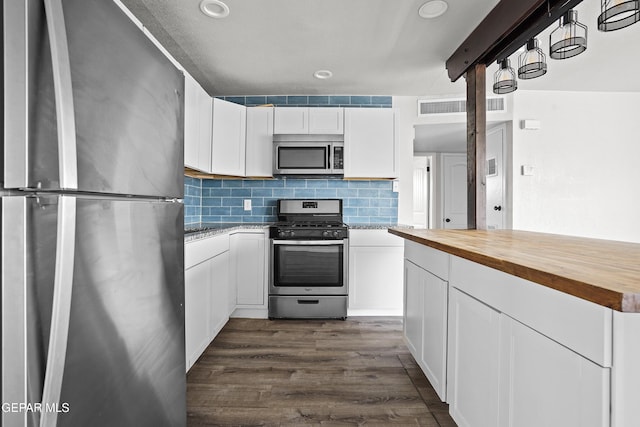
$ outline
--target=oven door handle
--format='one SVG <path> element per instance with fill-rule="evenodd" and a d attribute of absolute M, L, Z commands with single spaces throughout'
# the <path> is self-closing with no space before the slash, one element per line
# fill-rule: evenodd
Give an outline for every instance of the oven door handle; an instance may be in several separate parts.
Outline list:
<path fill-rule="evenodd" d="M 272 245 L 290 245 L 313 246 L 330 246 L 345 245 L 347 239 L 333 240 L 280 240 L 272 239 Z"/>

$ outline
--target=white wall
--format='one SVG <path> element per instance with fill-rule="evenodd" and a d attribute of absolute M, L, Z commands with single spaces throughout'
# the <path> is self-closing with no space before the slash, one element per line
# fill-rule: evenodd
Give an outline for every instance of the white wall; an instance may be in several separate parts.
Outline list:
<path fill-rule="evenodd" d="M 399 171 L 398 218 L 398 223 L 402 225 L 411 225 L 413 221 L 413 143 L 415 135 L 414 128 L 417 117 L 417 97 L 411 96 L 393 96 L 393 106 L 396 111 L 397 119 L 399 146 L 398 154 L 399 156 Z"/>
<path fill-rule="evenodd" d="M 546 91 L 519 91 L 514 94 L 514 119 L 512 148 L 513 180 L 513 228 L 517 229 L 636 242 L 640 242 L 640 121 L 640 93 L 597 93 Z M 521 130 L 519 124 L 522 119 L 541 120 L 541 130 Z M 535 167 L 533 176 L 522 176 L 520 169 L 523 164 Z"/>

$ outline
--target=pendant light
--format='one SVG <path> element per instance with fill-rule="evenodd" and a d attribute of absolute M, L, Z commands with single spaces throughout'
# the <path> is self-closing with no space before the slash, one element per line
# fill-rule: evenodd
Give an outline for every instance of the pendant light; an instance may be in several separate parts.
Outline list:
<path fill-rule="evenodd" d="M 515 71 L 513 69 L 510 65 L 510 61 L 507 57 L 501 61 L 497 61 L 500 67 L 494 75 L 493 93 L 498 94 L 505 94 L 513 92 L 517 89 L 517 84 Z"/>
<path fill-rule="evenodd" d="M 542 50 L 539 47 L 538 39 L 532 38 L 526 43 L 526 51 L 520 54 L 518 61 L 519 68 L 518 69 L 518 78 L 523 79 L 532 79 L 544 75 L 547 71 L 546 57 Z"/>
<path fill-rule="evenodd" d="M 601 13 L 598 18 L 598 29 L 601 31 L 612 31 L 624 28 L 640 21 L 640 0 L 601 0 Z"/>
<path fill-rule="evenodd" d="M 550 57 L 554 59 L 566 59 L 577 55 L 585 51 L 587 47 L 587 27 L 577 21 L 578 17 L 577 11 L 571 9 L 562 16 L 559 21 L 559 26 L 550 35 Z"/>

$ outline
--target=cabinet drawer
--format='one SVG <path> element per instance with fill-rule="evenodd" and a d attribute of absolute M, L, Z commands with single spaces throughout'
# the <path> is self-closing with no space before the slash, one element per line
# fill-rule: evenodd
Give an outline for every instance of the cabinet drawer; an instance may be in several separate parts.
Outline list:
<path fill-rule="evenodd" d="M 451 255 L 451 267 L 450 284 L 477 299 L 563 345 L 603 367 L 610 367 L 612 355 L 612 311 L 607 308 L 524 279 Z"/>
<path fill-rule="evenodd" d="M 405 244 L 405 258 L 438 277 L 446 281 L 449 279 L 449 271 L 450 255 L 446 253 L 406 239 Z"/>
<path fill-rule="evenodd" d="M 322 319 L 331 318 L 345 318 L 347 311 L 348 296 L 269 296 L 269 318 L 294 318 L 298 319 L 303 318 L 311 319 L 318 318 Z"/>
<path fill-rule="evenodd" d="M 404 239 L 391 234 L 385 229 L 354 229 L 349 231 L 349 241 L 350 246 L 394 246 L 401 247 L 404 243 Z"/>
<path fill-rule="evenodd" d="M 185 269 L 188 269 L 204 261 L 229 250 L 229 236 L 227 233 L 220 235 L 193 241 L 185 244 Z"/>

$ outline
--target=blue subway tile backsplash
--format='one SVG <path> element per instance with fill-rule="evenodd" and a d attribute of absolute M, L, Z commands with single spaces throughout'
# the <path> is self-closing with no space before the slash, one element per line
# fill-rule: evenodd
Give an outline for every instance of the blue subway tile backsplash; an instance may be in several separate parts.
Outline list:
<path fill-rule="evenodd" d="M 258 180 L 228 179 L 197 179 L 185 177 L 185 225 L 195 224 L 201 222 L 233 222 L 260 223 L 276 221 L 276 200 L 282 198 L 339 198 L 343 200 L 344 219 L 347 224 L 397 224 L 398 194 L 392 191 L 392 182 L 387 180 L 380 181 L 374 180 L 351 181 L 336 179 L 305 179 L 291 178 Z M 243 209 L 245 199 L 250 199 L 253 207 L 249 212 Z"/>

